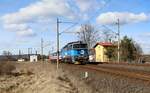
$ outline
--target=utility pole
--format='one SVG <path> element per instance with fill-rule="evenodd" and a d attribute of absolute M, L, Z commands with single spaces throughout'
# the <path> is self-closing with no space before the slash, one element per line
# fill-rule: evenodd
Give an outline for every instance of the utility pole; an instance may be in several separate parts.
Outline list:
<path fill-rule="evenodd" d="M 28 48 L 28 58 L 30 61 L 30 48 Z"/>
<path fill-rule="evenodd" d="M 75 24 L 75 23 L 72 22 L 64 22 L 59 20 L 59 18 L 57 18 L 57 70 L 59 68 L 59 55 L 61 54 L 59 53 L 59 37 L 61 35 L 61 33 L 64 33 L 66 30 L 68 30 L 73 27 L 74 25 L 70 27 L 64 31 L 60 33 L 59 31 L 59 25 L 60 23 L 71 23 L 71 24 Z M 77 23 L 76 24 L 77 24 Z"/>
<path fill-rule="evenodd" d="M 43 47 L 44 49 L 43 45 L 44 41 L 42 37 L 41 39 L 41 57 L 42 61 L 44 61 L 43 56 Z"/>
<path fill-rule="evenodd" d="M 60 24 L 58 17 L 57 20 L 57 71 L 59 67 L 58 64 L 59 66 L 59 22 Z"/>
<path fill-rule="evenodd" d="M 36 49 L 35 54 L 38 55 L 38 51 Z"/>
<path fill-rule="evenodd" d="M 21 54 L 21 50 L 19 50 L 19 57 Z"/>
<path fill-rule="evenodd" d="M 32 53 L 32 47 L 30 53 L 31 55 Z"/>
<path fill-rule="evenodd" d="M 28 56 L 30 53 L 30 48 L 28 48 Z"/>
<path fill-rule="evenodd" d="M 117 22 L 118 30 L 118 63 L 120 63 L 120 20 L 118 18 Z"/>
<path fill-rule="evenodd" d="M 21 58 L 21 50 L 19 50 L 19 58 Z"/>

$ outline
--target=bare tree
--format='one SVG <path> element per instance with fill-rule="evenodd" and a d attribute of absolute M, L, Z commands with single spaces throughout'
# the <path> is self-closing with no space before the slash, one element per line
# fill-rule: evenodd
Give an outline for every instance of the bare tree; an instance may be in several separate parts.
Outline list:
<path fill-rule="evenodd" d="M 107 42 L 111 42 L 115 40 L 116 38 L 116 33 L 114 32 L 110 29 L 104 26 L 106 28 L 101 29 L 100 33 L 101 32 L 100 36 L 101 34 L 101 37 L 102 41 Z"/>
<path fill-rule="evenodd" d="M 88 49 L 92 48 L 95 43 L 96 45 L 96 42 L 100 39 L 99 36 L 98 31 L 94 28 L 95 27 L 90 24 L 84 24 L 86 25 L 81 25 L 80 32 L 77 33 L 79 34 L 77 34 L 80 41 L 84 41 L 82 42 L 87 43 L 88 47 Z"/>
<path fill-rule="evenodd" d="M 134 41 L 134 45 L 136 49 L 136 51 L 134 51 L 134 52 L 136 59 L 137 63 L 139 60 L 140 59 L 141 59 L 143 52 L 142 48 L 141 47 L 138 43 Z"/>

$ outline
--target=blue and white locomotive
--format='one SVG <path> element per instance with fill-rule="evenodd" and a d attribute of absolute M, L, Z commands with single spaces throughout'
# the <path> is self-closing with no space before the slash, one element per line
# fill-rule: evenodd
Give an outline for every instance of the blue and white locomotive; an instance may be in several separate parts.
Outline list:
<path fill-rule="evenodd" d="M 73 42 L 69 43 L 62 48 L 61 53 L 61 57 L 63 62 L 67 62 L 76 64 L 77 63 L 85 64 L 85 62 L 87 62 L 89 57 L 88 52 L 87 44 L 86 44 L 81 41 L 75 41 L 77 42 Z"/>

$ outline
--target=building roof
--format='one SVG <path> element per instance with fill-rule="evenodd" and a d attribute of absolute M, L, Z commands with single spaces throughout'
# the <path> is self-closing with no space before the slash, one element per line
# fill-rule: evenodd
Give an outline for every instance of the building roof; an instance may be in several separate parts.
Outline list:
<path fill-rule="evenodd" d="M 97 44 L 93 47 L 95 48 L 98 44 L 99 45 L 106 47 L 111 46 L 115 46 L 110 42 L 100 42 L 96 43 Z"/>

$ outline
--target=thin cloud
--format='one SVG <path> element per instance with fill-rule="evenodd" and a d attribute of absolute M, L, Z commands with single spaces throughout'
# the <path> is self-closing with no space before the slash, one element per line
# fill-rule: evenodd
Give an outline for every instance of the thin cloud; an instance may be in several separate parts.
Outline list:
<path fill-rule="evenodd" d="M 94 11 L 105 6 L 107 3 L 107 1 L 110 1 L 108 0 L 75 0 L 77 5 L 81 12 L 85 12 Z"/>
<path fill-rule="evenodd" d="M 69 18 L 73 18 L 73 14 L 72 13 L 69 9 L 69 6 L 65 0 L 42 0 L 40 1 L 39 1 L 24 8 L 19 9 L 19 11 L 17 12 L 4 15 L 1 19 L 3 22 L 4 28 L 9 31 L 15 31 L 18 35 L 25 36 L 33 36 L 33 33 L 35 36 L 35 32 L 31 29 L 33 28 L 29 27 L 29 23 L 35 23 L 42 22 L 43 19 L 44 21 L 49 19 L 53 19 L 58 16 L 63 16 Z"/>
<path fill-rule="evenodd" d="M 70 0 L 40 0 L 25 7 L 20 9 L 16 12 L 12 13 L 9 13 L 1 17 L 1 19 L 3 23 L 4 28 L 8 31 L 13 31 L 17 33 L 17 35 L 24 36 L 35 36 L 37 32 L 34 31 L 31 25 L 32 24 L 36 24 L 46 22 L 53 21 L 57 18 L 55 17 L 61 17 L 73 20 L 76 19 L 80 19 L 84 20 L 85 19 L 87 20 L 89 17 L 88 13 L 91 12 L 93 12 L 97 10 L 105 5 L 107 0 L 99 0 L 101 1 L 95 0 L 74 0 L 74 1 L 76 4 L 76 8 L 79 9 L 79 12 L 74 12 L 75 8 L 73 11 L 72 6 L 68 1 Z M 71 3 L 71 0 L 70 1 Z"/>
<path fill-rule="evenodd" d="M 140 36 L 147 38 L 149 38 L 150 36 L 150 32 L 148 33 L 143 33 L 138 36 L 142 37 Z"/>
<path fill-rule="evenodd" d="M 103 13 L 98 16 L 96 20 L 97 20 L 97 23 L 101 24 L 114 25 L 117 21 L 117 19 L 120 19 L 120 24 L 124 24 L 135 23 L 146 21 L 150 20 L 149 19 L 148 15 L 144 14 L 146 13 L 141 13 L 137 14 L 128 12 L 106 12 L 108 13 Z"/>

